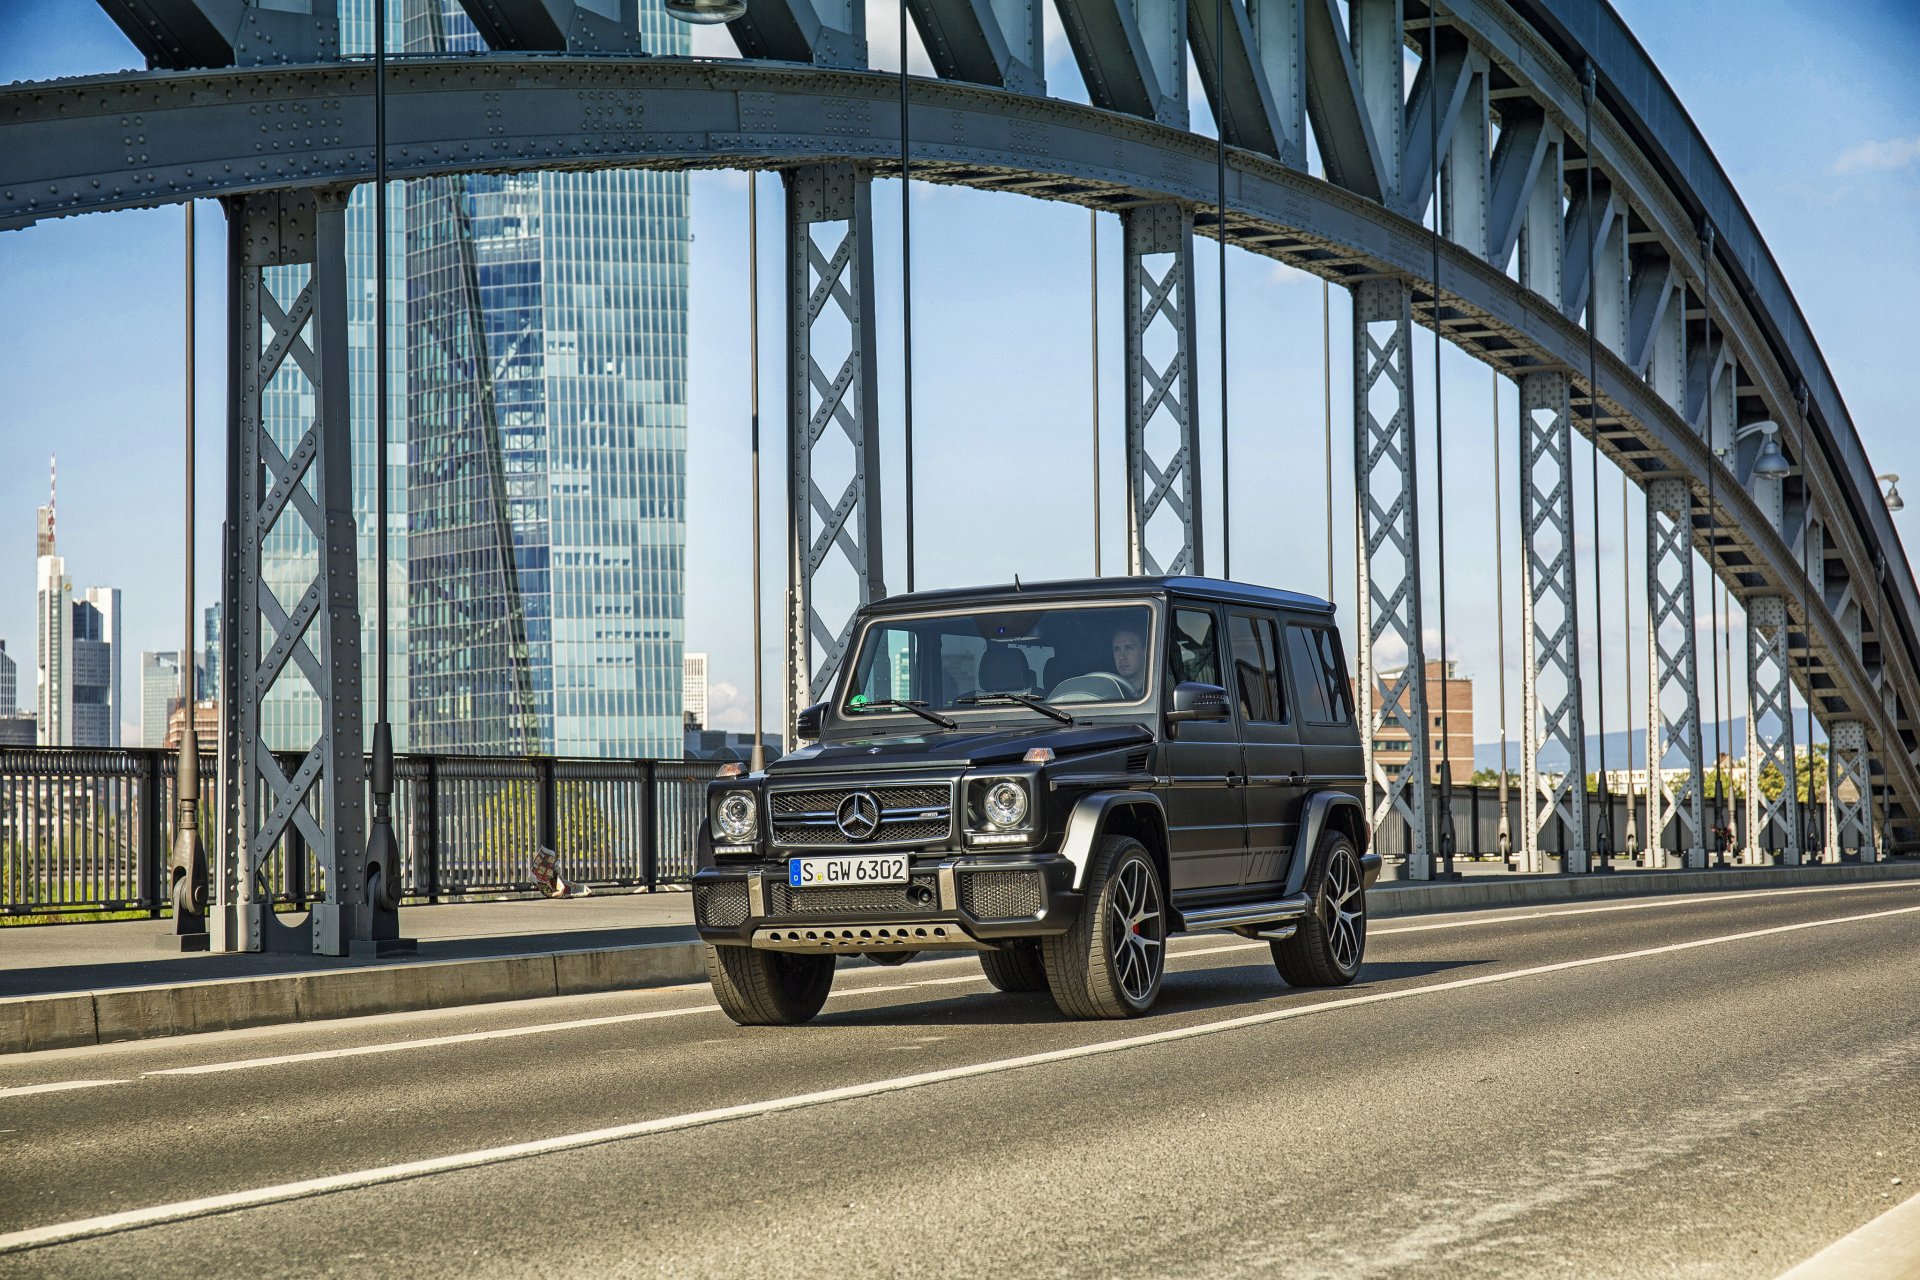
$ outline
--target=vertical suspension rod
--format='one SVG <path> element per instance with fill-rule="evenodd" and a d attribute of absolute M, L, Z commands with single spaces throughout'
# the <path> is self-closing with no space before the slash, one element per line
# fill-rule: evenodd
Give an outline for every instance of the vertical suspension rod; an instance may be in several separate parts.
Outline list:
<path fill-rule="evenodd" d="M 1595 869 L 1609 870 L 1611 853 L 1611 807 L 1607 773 L 1605 689 L 1604 626 L 1600 600 L 1598 475 L 1601 457 L 1597 422 L 1598 402 L 1596 325 L 1597 317 L 1597 214 L 1593 205 L 1593 173 L 1596 161 L 1593 139 L 1593 110 L 1597 87 L 1597 67 L 1589 60 L 1585 66 L 1583 78 L 1586 160 L 1584 168 L 1587 235 L 1587 290 L 1586 339 L 1589 379 L 1588 413 L 1593 453 L 1591 488 L 1595 597 L 1594 658 L 1598 754 L 1595 836 Z"/>
<path fill-rule="evenodd" d="M 1435 2 L 1429 11 L 1427 81 L 1431 101 L 1428 113 L 1430 135 L 1432 222 L 1430 231 L 1435 414 L 1436 496 L 1440 662 L 1439 692 L 1442 735 L 1439 787 L 1439 843 L 1443 862 L 1438 878 L 1453 879 L 1457 836 L 1452 813 L 1452 788 L 1446 546 L 1446 496 L 1441 358 L 1443 349 L 1440 296 L 1441 231 L 1440 172 L 1438 121 L 1440 112 L 1437 52 L 1437 32 L 1441 7 Z"/>
<path fill-rule="evenodd" d="M 906 591 L 914 591 L 916 563 L 914 503 L 913 355 L 912 312 L 908 70 L 907 0 L 899 0 L 899 75 L 902 267 L 904 487 L 906 538 Z"/>

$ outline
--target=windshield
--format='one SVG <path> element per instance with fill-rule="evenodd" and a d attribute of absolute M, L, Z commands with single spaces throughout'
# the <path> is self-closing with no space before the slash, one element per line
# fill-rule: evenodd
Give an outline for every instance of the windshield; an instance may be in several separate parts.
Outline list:
<path fill-rule="evenodd" d="M 1086 706 L 1135 704 L 1147 699 L 1155 666 L 1151 607 L 1144 604 L 1066 605 L 889 619 L 872 623 L 864 631 L 841 714 L 907 714 L 897 703 L 923 703 L 928 711 L 943 712 L 986 706 L 1017 707 L 1023 697 L 1068 710 Z"/>

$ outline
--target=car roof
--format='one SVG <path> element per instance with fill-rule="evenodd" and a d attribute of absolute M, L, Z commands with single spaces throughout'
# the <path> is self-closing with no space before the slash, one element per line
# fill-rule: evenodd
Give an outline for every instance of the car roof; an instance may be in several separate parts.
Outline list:
<path fill-rule="evenodd" d="M 1009 597 L 1066 600 L 1155 595 L 1178 595 L 1226 602 L 1288 608 L 1304 612 L 1335 613 L 1335 606 L 1319 596 L 1209 577 L 1163 576 L 1120 576 L 923 591 L 883 598 L 867 606 L 870 613 L 887 613 L 978 604 L 1006 604 Z"/>

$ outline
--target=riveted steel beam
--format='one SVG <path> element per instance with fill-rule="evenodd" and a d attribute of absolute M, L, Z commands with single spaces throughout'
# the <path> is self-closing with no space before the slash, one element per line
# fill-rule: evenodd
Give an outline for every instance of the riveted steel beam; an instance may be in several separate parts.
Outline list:
<path fill-rule="evenodd" d="M 1571 471 L 1571 413 L 1567 378 L 1559 373 L 1533 373 L 1521 378 L 1521 501 L 1524 587 L 1522 601 L 1526 661 L 1523 671 L 1523 774 L 1533 792 L 1522 833 L 1524 870 L 1544 870 L 1544 836 L 1556 819 L 1564 826 L 1562 871 L 1589 871 L 1583 719 Z M 1551 750 L 1559 755 L 1550 765 L 1563 770 L 1556 778 L 1543 771 L 1542 755 Z"/>
<path fill-rule="evenodd" d="M 304 0 L 302 4 L 251 3 L 246 0 L 99 0 L 100 6 L 145 56 L 150 67 L 176 69 L 255 65 L 318 61 L 339 55 L 337 0 Z"/>
<path fill-rule="evenodd" d="M 1746 813 L 1745 859 L 1756 866 L 1777 850 L 1787 865 L 1800 865 L 1802 849 L 1791 702 L 1789 634 L 1790 624 L 1786 603 L 1780 596 L 1766 595 L 1745 599 L 1749 709 L 1747 720 Z M 1778 796 L 1768 796 L 1767 788 L 1778 786 Z M 1775 771 L 1772 779 L 1765 777 L 1769 768 Z"/>
<path fill-rule="evenodd" d="M 1407 876 L 1430 880 L 1435 866 L 1429 815 L 1431 769 L 1423 640 L 1418 506 L 1411 355 L 1411 292 L 1400 281 L 1372 280 L 1357 286 L 1353 299 L 1355 478 L 1359 527 L 1358 658 L 1360 698 L 1367 715 L 1363 746 L 1369 817 L 1375 834 L 1395 815 L 1408 824 Z M 1407 737 L 1408 759 L 1390 772 L 1377 752 L 1383 731 Z"/>
<path fill-rule="evenodd" d="M 908 8 L 937 74 L 945 78 L 997 86 L 1015 92 L 1040 96 L 1045 92 L 1043 11 L 1045 0 L 908 0 Z"/>
<path fill-rule="evenodd" d="M 345 954 L 353 942 L 371 940 L 374 909 L 366 895 L 356 530 L 352 499 L 345 229 L 346 187 L 229 201 L 229 368 L 232 384 L 228 441 L 236 472 L 227 517 L 239 596 L 222 604 L 236 636 L 223 672 L 230 730 L 221 748 L 235 815 L 221 853 L 212 931 L 217 949 Z M 274 687 L 302 679 L 319 702 L 319 736 L 290 768 L 268 748 L 261 713 Z M 279 596 L 262 570 L 269 542 L 306 549 L 312 576 L 296 600 Z M 273 910 L 273 898 L 307 879 L 307 868 L 286 865 L 294 857 L 311 858 L 322 889 L 302 938 Z M 262 402 L 269 388 L 311 398 L 314 416 L 292 435 L 277 437 Z"/>
<path fill-rule="evenodd" d="M 1250 7 L 1239 0 L 1187 0 L 1193 59 L 1221 132 L 1228 144 L 1265 154 L 1297 168 L 1306 167 L 1301 64 L 1303 0 L 1254 0 Z M 1224 30 L 1215 22 L 1224 17 Z"/>
<path fill-rule="evenodd" d="M 786 172 L 787 311 L 789 345 L 788 458 L 789 556 L 787 642 L 788 732 L 792 736 L 799 710 L 823 698 L 850 642 L 856 608 L 886 595 L 883 575 L 870 181 L 847 164 L 802 167 Z"/>
<path fill-rule="evenodd" d="M 1059 6 L 1063 27 L 1092 102 L 1102 108 L 1183 128 L 1188 118 L 1185 76 L 1187 0 L 1062 0 Z"/>
<path fill-rule="evenodd" d="M 1872 774 L 1865 728 L 1859 721 L 1835 721 L 1830 727 L 1830 748 L 1834 777 L 1832 801 L 1836 847 L 1840 852 L 1854 854 L 1862 862 L 1877 861 L 1876 842 L 1873 837 L 1873 816 L 1871 790 Z"/>
<path fill-rule="evenodd" d="M 1127 494 L 1129 572 L 1135 574 L 1203 573 L 1198 448 L 1194 385 L 1195 318 L 1192 298 L 1193 214 L 1176 204 L 1159 204 L 1126 209 L 1122 214 L 1124 269 Z"/>
<path fill-rule="evenodd" d="M 1702 750 L 1695 640 L 1696 636 L 1692 497 L 1685 484 L 1677 479 L 1658 479 L 1646 486 L 1646 585 L 1649 610 L 1648 642 L 1651 679 L 1648 711 L 1649 817 L 1648 849 L 1658 852 L 1674 842 L 1687 869 L 1706 867 Z M 1686 774 L 1677 791 L 1664 774 L 1666 762 L 1677 753 Z M 1669 826 L 1677 821 L 1678 827 L 1669 838 Z"/>
<path fill-rule="evenodd" d="M 539 50 L 581 53 L 633 53 L 642 52 L 638 0 L 597 0 L 592 5 L 574 0 L 458 0 L 463 10 L 490 48 L 498 50 Z"/>
<path fill-rule="evenodd" d="M 1336 0 L 1303 0 L 1306 108 L 1330 180 L 1342 188 L 1383 204 L 1398 195 L 1398 111 L 1384 121 L 1392 130 L 1384 140 L 1376 130 L 1363 88 L 1358 60 Z"/>

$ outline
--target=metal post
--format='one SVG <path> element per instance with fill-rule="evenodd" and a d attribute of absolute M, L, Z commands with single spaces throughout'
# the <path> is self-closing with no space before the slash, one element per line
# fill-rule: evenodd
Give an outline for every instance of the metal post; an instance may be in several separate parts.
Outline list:
<path fill-rule="evenodd" d="M 759 173 L 749 172 L 748 208 L 749 272 L 749 343 L 751 507 L 750 531 L 751 545 L 753 728 L 750 767 L 755 774 L 764 771 L 764 679 L 761 568 L 762 543 L 761 526 L 761 436 L 758 295 L 758 244 L 757 193 Z"/>
<path fill-rule="evenodd" d="M 1493 425 L 1492 467 L 1494 480 L 1496 625 L 1500 740 L 1498 850 L 1509 871 L 1514 869 L 1509 813 L 1509 778 L 1504 593 L 1504 505 L 1501 488 L 1501 436 L 1499 415 L 1500 375 L 1496 369 L 1493 373 L 1492 421 Z"/>
<path fill-rule="evenodd" d="M 1524 870 L 1543 869 L 1541 836 L 1557 816 L 1570 835 L 1561 870 L 1574 873 L 1588 872 L 1584 734 L 1579 653 L 1578 603 L 1571 491 L 1571 417 L 1567 377 L 1560 373 L 1532 373 L 1521 378 L 1522 442 L 1520 476 L 1525 589 L 1522 600 L 1526 664 L 1523 675 L 1523 769 L 1533 795 L 1523 833 Z M 1568 765 L 1558 784 L 1539 771 L 1542 748 L 1558 744 Z"/>
<path fill-rule="evenodd" d="M 1746 600 L 1748 685 L 1750 698 L 1746 809 L 1748 846 L 1757 859 L 1765 849 L 1761 840 L 1769 822 L 1781 833 L 1783 860 L 1789 866 L 1801 865 L 1802 845 L 1790 694 L 1789 616 L 1784 598 L 1777 596 L 1757 596 Z M 1770 763 L 1779 771 L 1784 789 L 1776 801 L 1765 796 L 1760 787 L 1761 772 Z"/>
<path fill-rule="evenodd" d="M 175 778 L 175 831 L 167 875 L 176 938 L 181 951 L 205 951 L 210 944 L 207 920 L 208 868 L 198 829 L 198 747 L 194 715 L 195 490 L 196 424 L 196 245 L 194 204 L 190 199 L 186 206 L 185 235 L 185 377 L 183 646 L 179 661 L 183 727 Z"/>
<path fill-rule="evenodd" d="M 1652 678 L 1649 690 L 1647 739 L 1648 795 L 1647 845 L 1655 867 L 1662 865 L 1668 823 L 1677 818 L 1684 867 L 1703 870 L 1707 857 L 1701 734 L 1697 681 L 1692 498 L 1684 481 L 1662 478 L 1646 486 L 1646 580 L 1650 615 L 1647 637 Z M 1681 753 L 1688 771 L 1687 781 L 1678 797 L 1665 780 L 1660 766 L 1675 749 Z"/>
<path fill-rule="evenodd" d="M 882 567 L 880 474 L 872 264 L 871 180 L 846 163 L 787 170 L 787 291 L 789 352 L 788 499 L 787 742 L 794 742 L 799 710 L 822 697 L 849 643 L 855 608 L 886 595 Z M 816 468 L 816 450 L 829 429 L 838 429 L 851 447 L 851 474 L 829 475 Z M 854 599 L 823 599 L 815 592 L 823 567 L 843 564 L 853 576 Z M 846 352 L 835 369 L 822 367 L 815 350 Z"/>
<path fill-rule="evenodd" d="M 1089 209 L 1089 233 L 1091 354 L 1093 555 L 1094 577 L 1102 577 L 1100 458 L 1100 383 L 1098 210 Z"/>
<path fill-rule="evenodd" d="M 229 528 L 236 562 L 226 616 L 234 634 L 225 680 L 231 707 L 224 753 L 232 804 L 231 838 L 224 852 L 216 942 L 224 950 L 304 950 L 343 955 L 351 942 L 372 938 L 366 891 L 356 526 L 352 507 L 344 223 L 347 189 L 240 197 L 228 203 L 234 305 L 229 307 L 230 359 L 236 390 L 230 401 Z M 325 870 L 325 899 L 312 907 L 309 938 L 282 924 L 261 896 L 276 848 L 297 827 Z M 314 692 L 321 710 L 319 737 L 288 774 L 262 739 L 262 711 L 272 687 L 298 673 Z M 264 548 L 284 523 L 316 546 L 313 579 L 289 612 L 261 574 Z M 263 421 L 262 392 L 282 373 L 312 393 L 316 415 L 291 452 L 283 454 Z M 267 268 L 302 264 L 310 268 L 293 297 L 277 296 Z"/>
<path fill-rule="evenodd" d="M 1353 297 L 1355 465 L 1359 589 L 1357 602 L 1359 691 L 1368 718 L 1363 746 L 1370 823 L 1376 836 L 1389 817 L 1397 813 L 1411 829 L 1405 874 L 1411 879 L 1431 879 L 1435 867 L 1428 814 L 1431 774 L 1423 639 L 1411 363 L 1411 293 L 1402 281 L 1376 280 L 1361 283 Z M 1390 778 L 1377 759 L 1373 744 L 1387 725 L 1406 732 L 1409 740 L 1408 761 Z M 1404 668 L 1390 680 L 1378 675 L 1376 649 L 1383 641 L 1405 653 Z"/>
<path fill-rule="evenodd" d="M 354 936 L 348 948 L 356 954 L 387 954 L 414 950 L 412 941 L 400 939 L 398 915 L 403 883 L 400 853 L 393 829 L 391 807 L 394 784 L 393 748 L 389 712 L 388 490 L 389 486 L 388 268 L 385 115 L 385 0 L 373 0 L 375 171 L 373 198 L 375 213 L 375 317 L 374 332 L 376 444 L 374 450 L 376 594 L 376 720 L 371 747 L 371 785 L 372 815 L 365 861 L 367 888 L 367 937 Z"/>
<path fill-rule="evenodd" d="M 641 847 L 642 863 L 647 887 L 650 892 L 657 889 L 659 876 L 659 780 L 656 761 L 650 760 L 641 761 L 643 782 L 642 797 Z"/>
<path fill-rule="evenodd" d="M 1139 206 L 1122 212 L 1124 267 L 1127 492 L 1129 573 L 1136 575 L 1203 573 L 1201 503 L 1193 363 L 1195 319 L 1192 303 L 1193 213 L 1172 203 Z M 1148 352 L 1150 333 L 1169 332 L 1172 350 L 1164 366 L 1156 368 Z M 1150 440 L 1172 439 L 1172 454 L 1154 458 Z M 1164 267 L 1157 271 L 1149 259 L 1163 260 Z"/>

